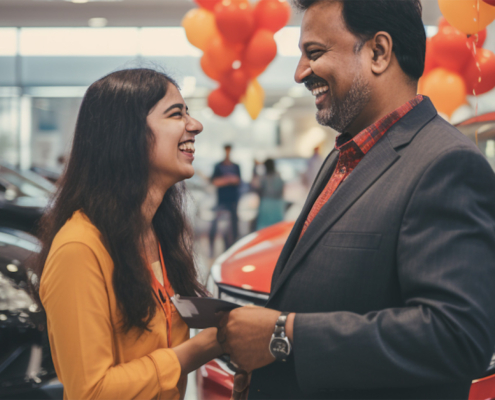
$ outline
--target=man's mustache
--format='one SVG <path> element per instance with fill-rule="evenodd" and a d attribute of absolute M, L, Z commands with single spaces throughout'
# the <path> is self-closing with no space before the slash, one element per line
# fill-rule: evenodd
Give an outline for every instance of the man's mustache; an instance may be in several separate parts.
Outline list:
<path fill-rule="evenodd" d="M 316 86 L 327 85 L 329 84 L 323 79 L 312 73 L 312 74 L 303 79 L 303 83 L 309 91 Z"/>

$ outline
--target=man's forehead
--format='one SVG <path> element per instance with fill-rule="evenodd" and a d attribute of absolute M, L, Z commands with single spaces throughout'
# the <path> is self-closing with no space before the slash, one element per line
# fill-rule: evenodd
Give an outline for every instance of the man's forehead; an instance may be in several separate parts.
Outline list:
<path fill-rule="evenodd" d="M 302 41 L 304 36 L 304 41 L 313 40 L 309 37 L 318 36 L 324 36 L 341 31 L 345 26 L 342 16 L 342 4 L 340 1 L 332 0 L 323 0 L 316 3 L 307 9 L 304 14 L 301 26 L 301 44 L 305 44 Z"/>

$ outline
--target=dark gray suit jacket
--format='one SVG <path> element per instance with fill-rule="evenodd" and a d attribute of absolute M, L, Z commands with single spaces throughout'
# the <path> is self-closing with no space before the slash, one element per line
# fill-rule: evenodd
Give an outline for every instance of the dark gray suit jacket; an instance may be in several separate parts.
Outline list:
<path fill-rule="evenodd" d="M 483 373 L 491 357 L 495 342 L 495 174 L 475 145 L 438 115 L 429 98 L 422 102 L 391 128 L 374 146 L 332 196 L 311 224 L 298 244 L 298 238 L 307 214 L 332 173 L 339 154 L 332 152 L 323 166 L 279 259 L 273 276 L 271 293 L 267 307 L 283 311 L 296 312 L 293 355 L 287 363 L 274 363 L 253 373 L 250 399 L 357 398 L 417 398 L 467 398 L 471 380 Z"/>

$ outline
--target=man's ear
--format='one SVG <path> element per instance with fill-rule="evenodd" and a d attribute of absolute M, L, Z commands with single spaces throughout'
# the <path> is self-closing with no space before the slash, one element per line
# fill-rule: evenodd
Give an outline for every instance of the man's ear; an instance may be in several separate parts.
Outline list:
<path fill-rule="evenodd" d="M 373 38 L 369 42 L 373 53 L 373 57 L 371 61 L 371 69 L 374 74 L 379 75 L 386 71 L 390 64 L 392 59 L 393 47 L 393 42 L 392 38 L 389 33 L 381 31 L 375 34 Z"/>

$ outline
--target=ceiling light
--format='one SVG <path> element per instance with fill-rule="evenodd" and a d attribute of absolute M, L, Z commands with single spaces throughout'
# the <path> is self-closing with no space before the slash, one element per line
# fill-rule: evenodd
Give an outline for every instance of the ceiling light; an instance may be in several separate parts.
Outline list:
<path fill-rule="evenodd" d="M 89 1 L 87 0 L 67 0 L 65 1 L 69 1 L 73 3 L 80 4 L 86 3 Z"/>
<path fill-rule="evenodd" d="M 91 27 L 99 28 L 104 27 L 108 24 L 108 20 L 106 18 L 102 18 L 98 17 L 99 18 L 92 18 L 88 20 L 88 25 Z"/>

